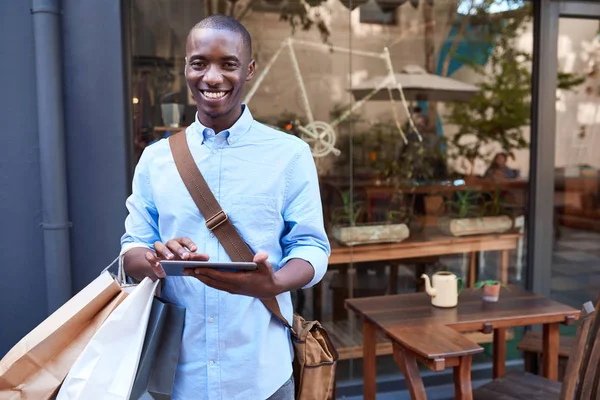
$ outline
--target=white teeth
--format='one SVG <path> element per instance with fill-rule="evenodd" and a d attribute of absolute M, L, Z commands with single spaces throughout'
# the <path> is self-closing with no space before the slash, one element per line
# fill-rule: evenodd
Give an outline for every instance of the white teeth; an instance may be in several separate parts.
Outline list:
<path fill-rule="evenodd" d="M 213 92 L 203 91 L 203 94 L 208 98 L 213 99 L 217 99 L 221 98 L 225 96 L 227 92 Z"/>

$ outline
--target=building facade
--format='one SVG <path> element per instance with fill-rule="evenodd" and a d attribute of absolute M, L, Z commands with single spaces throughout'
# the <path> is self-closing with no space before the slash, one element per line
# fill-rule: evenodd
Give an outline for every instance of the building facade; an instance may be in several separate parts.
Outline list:
<path fill-rule="evenodd" d="M 319 172 L 326 225 L 335 249 L 348 247 L 339 230 L 347 226 L 405 225 L 408 236 L 392 240 L 435 242 L 441 235 L 460 237 L 442 222 L 457 218 L 507 217 L 519 241 L 506 257 L 487 250 L 405 260 L 352 260 L 332 265 L 320 289 L 294 293 L 297 309 L 308 317 L 319 317 L 331 331 L 347 332 L 347 337 L 336 344 L 344 351 L 338 374 L 338 395 L 359 395 L 362 361 L 352 346 L 361 343 L 355 320 L 342 306 L 345 298 L 423 290 L 420 275 L 444 269 L 471 281 L 489 279 L 504 280 L 575 306 L 596 298 L 600 283 L 600 253 L 600 157 L 598 74 L 600 3 L 593 1 L 482 2 L 466 0 L 285 2 L 273 0 L 245 2 L 174 0 L 131 0 L 94 2 L 35 0 L 28 2 L 9 1 L 1 3 L 0 87 L 7 89 L 0 110 L 5 132 L 0 154 L 3 278 L 0 284 L 0 350 L 2 354 L 57 307 L 98 275 L 118 255 L 133 171 L 143 148 L 194 121 L 194 106 L 183 77 L 185 40 L 189 29 L 203 17 L 217 12 L 234 14 L 251 32 L 259 72 L 244 94 L 255 119 L 310 142 Z M 378 358 L 382 392 L 403 391 L 403 380 L 385 347 Z M 474 381 L 489 375 L 491 349 L 476 362 Z M 451 382 L 451 375 L 425 375 L 426 387 Z M 374 92 L 386 77 L 398 85 Z M 520 355 L 515 350 L 508 363 L 520 369 Z M 522 332 L 514 331 L 507 347 L 513 349 Z M 506 163 L 494 163 L 495 155 L 509 152 Z M 322 134 L 316 142 L 309 132 Z M 389 65 L 396 77 L 388 78 Z"/>

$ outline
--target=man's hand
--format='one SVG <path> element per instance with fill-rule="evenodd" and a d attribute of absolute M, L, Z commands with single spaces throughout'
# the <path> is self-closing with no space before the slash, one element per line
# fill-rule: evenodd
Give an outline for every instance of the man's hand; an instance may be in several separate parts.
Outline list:
<path fill-rule="evenodd" d="M 271 298 L 283 292 L 284 290 L 277 280 L 270 263 L 267 261 L 268 257 L 267 253 L 263 252 L 255 254 L 254 261 L 258 265 L 258 269 L 254 271 L 242 271 L 234 272 L 222 271 L 210 268 L 197 268 L 192 271 L 186 272 L 186 275 L 195 277 L 207 285 L 220 290 L 233 294 L 239 294 L 264 299 Z"/>
<path fill-rule="evenodd" d="M 129 275 L 139 280 L 148 277 L 154 280 L 167 277 L 160 263 L 160 260 L 180 260 L 203 261 L 208 261 L 210 257 L 206 254 L 195 253 L 198 248 L 196 244 L 188 237 L 172 239 L 165 243 L 159 242 L 154 242 L 154 251 L 147 249 L 139 248 L 135 248 L 125 253 L 124 262 L 125 271 Z"/>

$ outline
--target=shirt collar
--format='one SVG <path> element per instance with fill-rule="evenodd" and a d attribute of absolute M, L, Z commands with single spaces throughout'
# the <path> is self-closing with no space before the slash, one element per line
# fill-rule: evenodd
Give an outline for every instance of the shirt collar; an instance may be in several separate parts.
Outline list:
<path fill-rule="evenodd" d="M 250 129 L 251 125 L 254 120 L 248 106 L 242 103 L 243 110 L 241 115 L 235 123 L 228 129 L 218 133 L 227 139 L 227 143 L 232 144 L 238 140 L 245 133 Z M 209 136 L 217 134 L 213 129 L 206 127 L 199 121 L 197 112 L 196 111 L 195 120 L 192 127 L 193 127 L 193 131 L 203 136 L 203 142 L 208 139 Z"/>

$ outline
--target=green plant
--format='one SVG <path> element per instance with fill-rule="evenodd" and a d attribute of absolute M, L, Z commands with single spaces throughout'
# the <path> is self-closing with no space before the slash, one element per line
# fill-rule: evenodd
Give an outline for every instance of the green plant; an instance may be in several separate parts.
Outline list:
<path fill-rule="evenodd" d="M 347 224 L 351 226 L 355 225 L 362 210 L 362 201 L 355 201 L 349 191 L 341 192 L 342 202 L 342 207 L 336 208 L 332 211 L 332 221 L 334 225 L 340 225 Z"/>
<path fill-rule="evenodd" d="M 448 200 L 445 203 L 451 216 L 461 219 L 476 216 L 481 216 L 480 209 L 478 202 L 480 195 L 479 193 L 475 193 L 471 190 L 466 190 L 453 193 L 454 199 Z"/>
<path fill-rule="evenodd" d="M 474 284 L 473 289 L 476 290 L 481 288 L 484 286 L 490 286 L 499 285 L 504 288 L 510 291 L 510 288 L 506 285 L 500 281 L 496 280 L 485 280 L 483 281 L 479 281 Z"/>
<path fill-rule="evenodd" d="M 494 216 L 507 215 L 508 211 L 505 206 L 506 201 L 506 197 L 503 195 L 501 190 L 498 187 L 492 192 L 488 194 L 491 196 L 490 200 L 486 201 L 483 206 L 484 210 L 484 214 L 487 216 Z"/>

